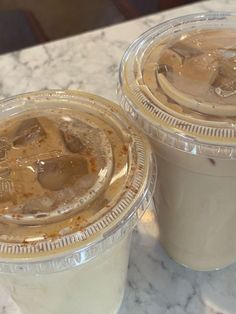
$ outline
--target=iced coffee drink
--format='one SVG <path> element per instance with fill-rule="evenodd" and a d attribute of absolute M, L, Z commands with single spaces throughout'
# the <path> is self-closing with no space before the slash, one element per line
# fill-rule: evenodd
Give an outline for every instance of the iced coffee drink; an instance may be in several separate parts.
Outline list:
<path fill-rule="evenodd" d="M 209 13 L 183 17 L 161 24 L 144 34 L 129 47 L 122 61 L 120 71 L 120 92 L 122 105 L 136 123 L 149 135 L 158 160 L 159 170 L 159 178 L 154 197 L 156 203 L 160 233 L 160 240 L 169 255 L 178 262 L 191 268 L 199 270 L 210 270 L 224 267 L 236 261 L 236 245 L 233 240 L 236 235 L 236 195 L 235 191 L 236 177 L 236 52 L 236 19 L 234 15 L 219 13 Z"/>
<path fill-rule="evenodd" d="M 106 100 L 93 95 L 78 92 L 64 91 L 46 91 L 22 95 L 1 102 L 0 142 L 0 284 L 5 287 L 25 314 L 74 314 L 81 313 L 116 314 L 123 298 L 129 255 L 129 248 L 132 231 L 150 199 L 155 180 L 155 167 L 148 141 L 132 125 L 117 106 Z"/>

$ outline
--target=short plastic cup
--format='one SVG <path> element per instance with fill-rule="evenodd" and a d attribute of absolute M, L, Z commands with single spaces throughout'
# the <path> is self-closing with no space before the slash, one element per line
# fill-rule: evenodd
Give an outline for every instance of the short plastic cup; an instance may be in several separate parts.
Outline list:
<path fill-rule="evenodd" d="M 41 91 L 21 95 L 1 101 L 0 134 L 1 155 L 0 166 L 0 228 L 0 284 L 6 288 L 24 314 L 75 314 L 79 313 L 94 314 L 117 313 L 124 294 L 132 231 L 151 199 L 156 177 L 156 169 L 148 141 L 126 118 L 120 107 L 98 96 L 74 91 Z"/>
<path fill-rule="evenodd" d="M 236 261 L 236 244 L 234 240 L 236 236 L 236 137 L 236 87 L 235 83 L 236 71 L 236 15 L 218 12 L 191 15 L 177 18 L 158 25 L 140 36 L 127 50 L 121 62 L 120 69 L 119 96 L 122 106 L 139 128 L 148 134 L 157 157 L 159 169 L 159 178 L 154 197 L 156 203 L 160 233 L 160 240 L 170 257 L 182 264 L 196 270 L 212 270 L 224 267 Z"/>

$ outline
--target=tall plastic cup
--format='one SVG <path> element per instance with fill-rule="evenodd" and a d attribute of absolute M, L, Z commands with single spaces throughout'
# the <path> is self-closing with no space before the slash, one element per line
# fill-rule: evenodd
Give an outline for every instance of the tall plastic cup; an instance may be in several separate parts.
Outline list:
<path fill-rule="evenodd" d="M 185 16 L 165 22 L 151 29 L 142 35 L 128 48 L 121 62 L 119 92 L 121 103 L 137 126 L 147 134 L 152 142 L 159 166 L 159 178 L 154 197 L 156 201 L 161 243 L 171 257 L 178 262 L 191 268 L 199 270 L 211 270 L 224 267 L 236 261 L 236 190 L 236 32 L 236 15 L 229 13 L 208 13 Z"/>
<path fill-rule="evenodd" d="M 41 91 L 17 96 L 1 102 L 0 133 L 0 283 L 8 290 L 12 297 L 25 314 L 74 314 L 81 313 L 92 314 L 117 313 L 124 294 L 129 255 L 129 249 L 132 231 L 145 209 L 151 198 L 156 176 L 152 153 L 147 139 L 128 121 L 120 108 L 109 101 L 94 95 L 72 91 Z"/>

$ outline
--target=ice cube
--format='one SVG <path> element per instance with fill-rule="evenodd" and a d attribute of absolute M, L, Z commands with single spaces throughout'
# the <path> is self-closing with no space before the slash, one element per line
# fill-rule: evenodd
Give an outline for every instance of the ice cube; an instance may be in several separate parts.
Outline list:
<path fill-rule="evenodd" d="M 159 62 L 161 64 L 165 64 L 169 67 L 175 68 L 177 66 L 181 66 L 183 62 L 183 57 L 173 50 L 171 49 L 166 49 L 162 55 L 161 56 Z"/>
<path fill-rule="evenodd" d="M 236 58 L 236 49 L 234 48 L 230 49 L 218 49 L 218 51 L 222 56 L 222 57 L 227 59 L 232 58 Z"/>
<path fill-rule="evenodd" d="M 219 68 L 218 60 L 213 56 L 206 53 L 207 54 L 203 54 L 200 56 L 195 56 L 186 60 L 183 66 L 180 70 L 179 73 L 184 77 L 193 80 L 199 81 L 203 83 L 213 84 L 217 77 L 218 76 Z"/>
<path fill-rule="evenodd" d="M 32 118 L 23 121 L 16 130 L 14 135 L 13 136 L 13 144 L 15 147 L 20 146 L 26 145 L 33 142 L 43 140 L 46 136 L 46 134 L 43 128 L 39 122 L 37 118 Z"/>
<path fill-rule="evenodd" d="M 65 145 L 70 152 L 75 153 L 79 153 L 84 147 L 84 146 L 82 142 L 79 137 L 73 134 L 68 130 L 63 131 L 61 131 L 61 132 Z"/>
<path fill-rule="evenodd" d="M 236 78 L 236 58 L 234 57 L 235 58 L 230 58 L 221 60 L 219 68 L 220 74 L 224 76 L 235 80 Z"/>
<path fill-rule="evenodd" d="M 25 204 L 22 209 L 22 213 L 25 214 L 29 215 L 33 215 L 37 218 L 43 218 L 48 217 L 50 211 L 51 211 L 53 203 L 53 199 L 51 199 L 48 197 L 42 197 L 38 198 L 33 198 L 26 200 Z"/>
<path fill-rule="evenodd" d="M 232 91 L 224 89 L 221 87 L 216 87 L 215 89 L 215 93 L 219 96 L 224 97 L 228 97 L 235 96 L 236 94 L 236 90 L 230 90 Z"/>
<path fill-rule="evenodd" d="M 234 78 L 224 76 L 219 74 L 216 81 L 215 82 L 213 87 L 215 92 L 218 96 L 226 98 L 229 97 L 236 95 L 236 82 Z"/>
<path fill-rule="evenodd" d="M 3 178 L 9 177 L 11 172 L 11 169 L 9 167 L 5 166 L 1 167 L 0 168 L 0 179 Z"/>
<path fill-rule="evenodd" d="M 30 199 L 29 201 L 28 199 L 22 209 L 22 213 L 25 214 L 29 214 L 33 215 L 37 213 L 42 212 L 44 209 L 40 201 L 41 200 L 35 199 Z"/>
<path fill-rule="evenodd" d="M 87 174 L 82 177 L 81 180 L 80 179 L 77 185 L 77 188 L 82 189 L 87 189 L 87 190 L 93 186 L 95 181 L 96 181 L 97 177 L 98 176 L 94 173 L 90 173 L 92 174 Z"/>
<path fill-rule="evenodd" d="M 72 184 L 88 173 L 88 165 L 86 159 L 76 156 L 60 156 L 62 157 L 48 159 L 46 160 L 42 160 L 37 163 L 38 169 L 38 180 L 42 187 L 49 190 L 55 191 L 60 190 Z"/>
<path fill-rule="evenodd" d="M 188 44 L 184 43 L 180 41 L 176 43 L 170 48 L 174 51 L 180 55 L 185 58 L 189 58 L 193 57 L 198 56 L 203 53 L 199 48 L 192 46 Z"/>

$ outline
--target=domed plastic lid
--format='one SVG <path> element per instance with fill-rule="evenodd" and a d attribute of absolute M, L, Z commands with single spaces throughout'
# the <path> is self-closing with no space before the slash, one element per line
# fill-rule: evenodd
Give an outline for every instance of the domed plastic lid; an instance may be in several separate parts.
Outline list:
<path fill-rule="evenodd" d="M 145 207 L 144 202 L 150 199 L 155 179 L 155 171 L 148 141 L 127 121 L 119 107 L 104 99 L 85 93 L 62 91 L 45 91 L 41 92 L 25 94 L 1 102 L 0 143 L 0 270 L 13 271 L 26 268 L 25 264 L 19 268 L 19 262 L 49 260 L 67 254 L 66 258 L 70 257 L 69 261 L 64 259 L 53 261 L 53 270 L 60 270 L 74 263 L 80 264 L 100 253 L 102 243 L 103 250 L 132 228 Z M 37 271 L 48 271 L 48 263 L 45 267 L 37 264 Z M 79 251 L 73 260 L 67 252 Z M 33 264 L 27 267 L 32 270 Z"/>
<path fill-rule="evenodd" d="M 121 101 L 124 108 L 129 111 L 150 136 L 184 151 L 195 154 L 212 155 L 224 158 L 235 158 L 236 132 L 236 16 L 229 13 L 210 13 L 186 16 L 163 23 L 146 32 L 128 48 L 121 63 L 120 72 L 120 87 Z"/>

